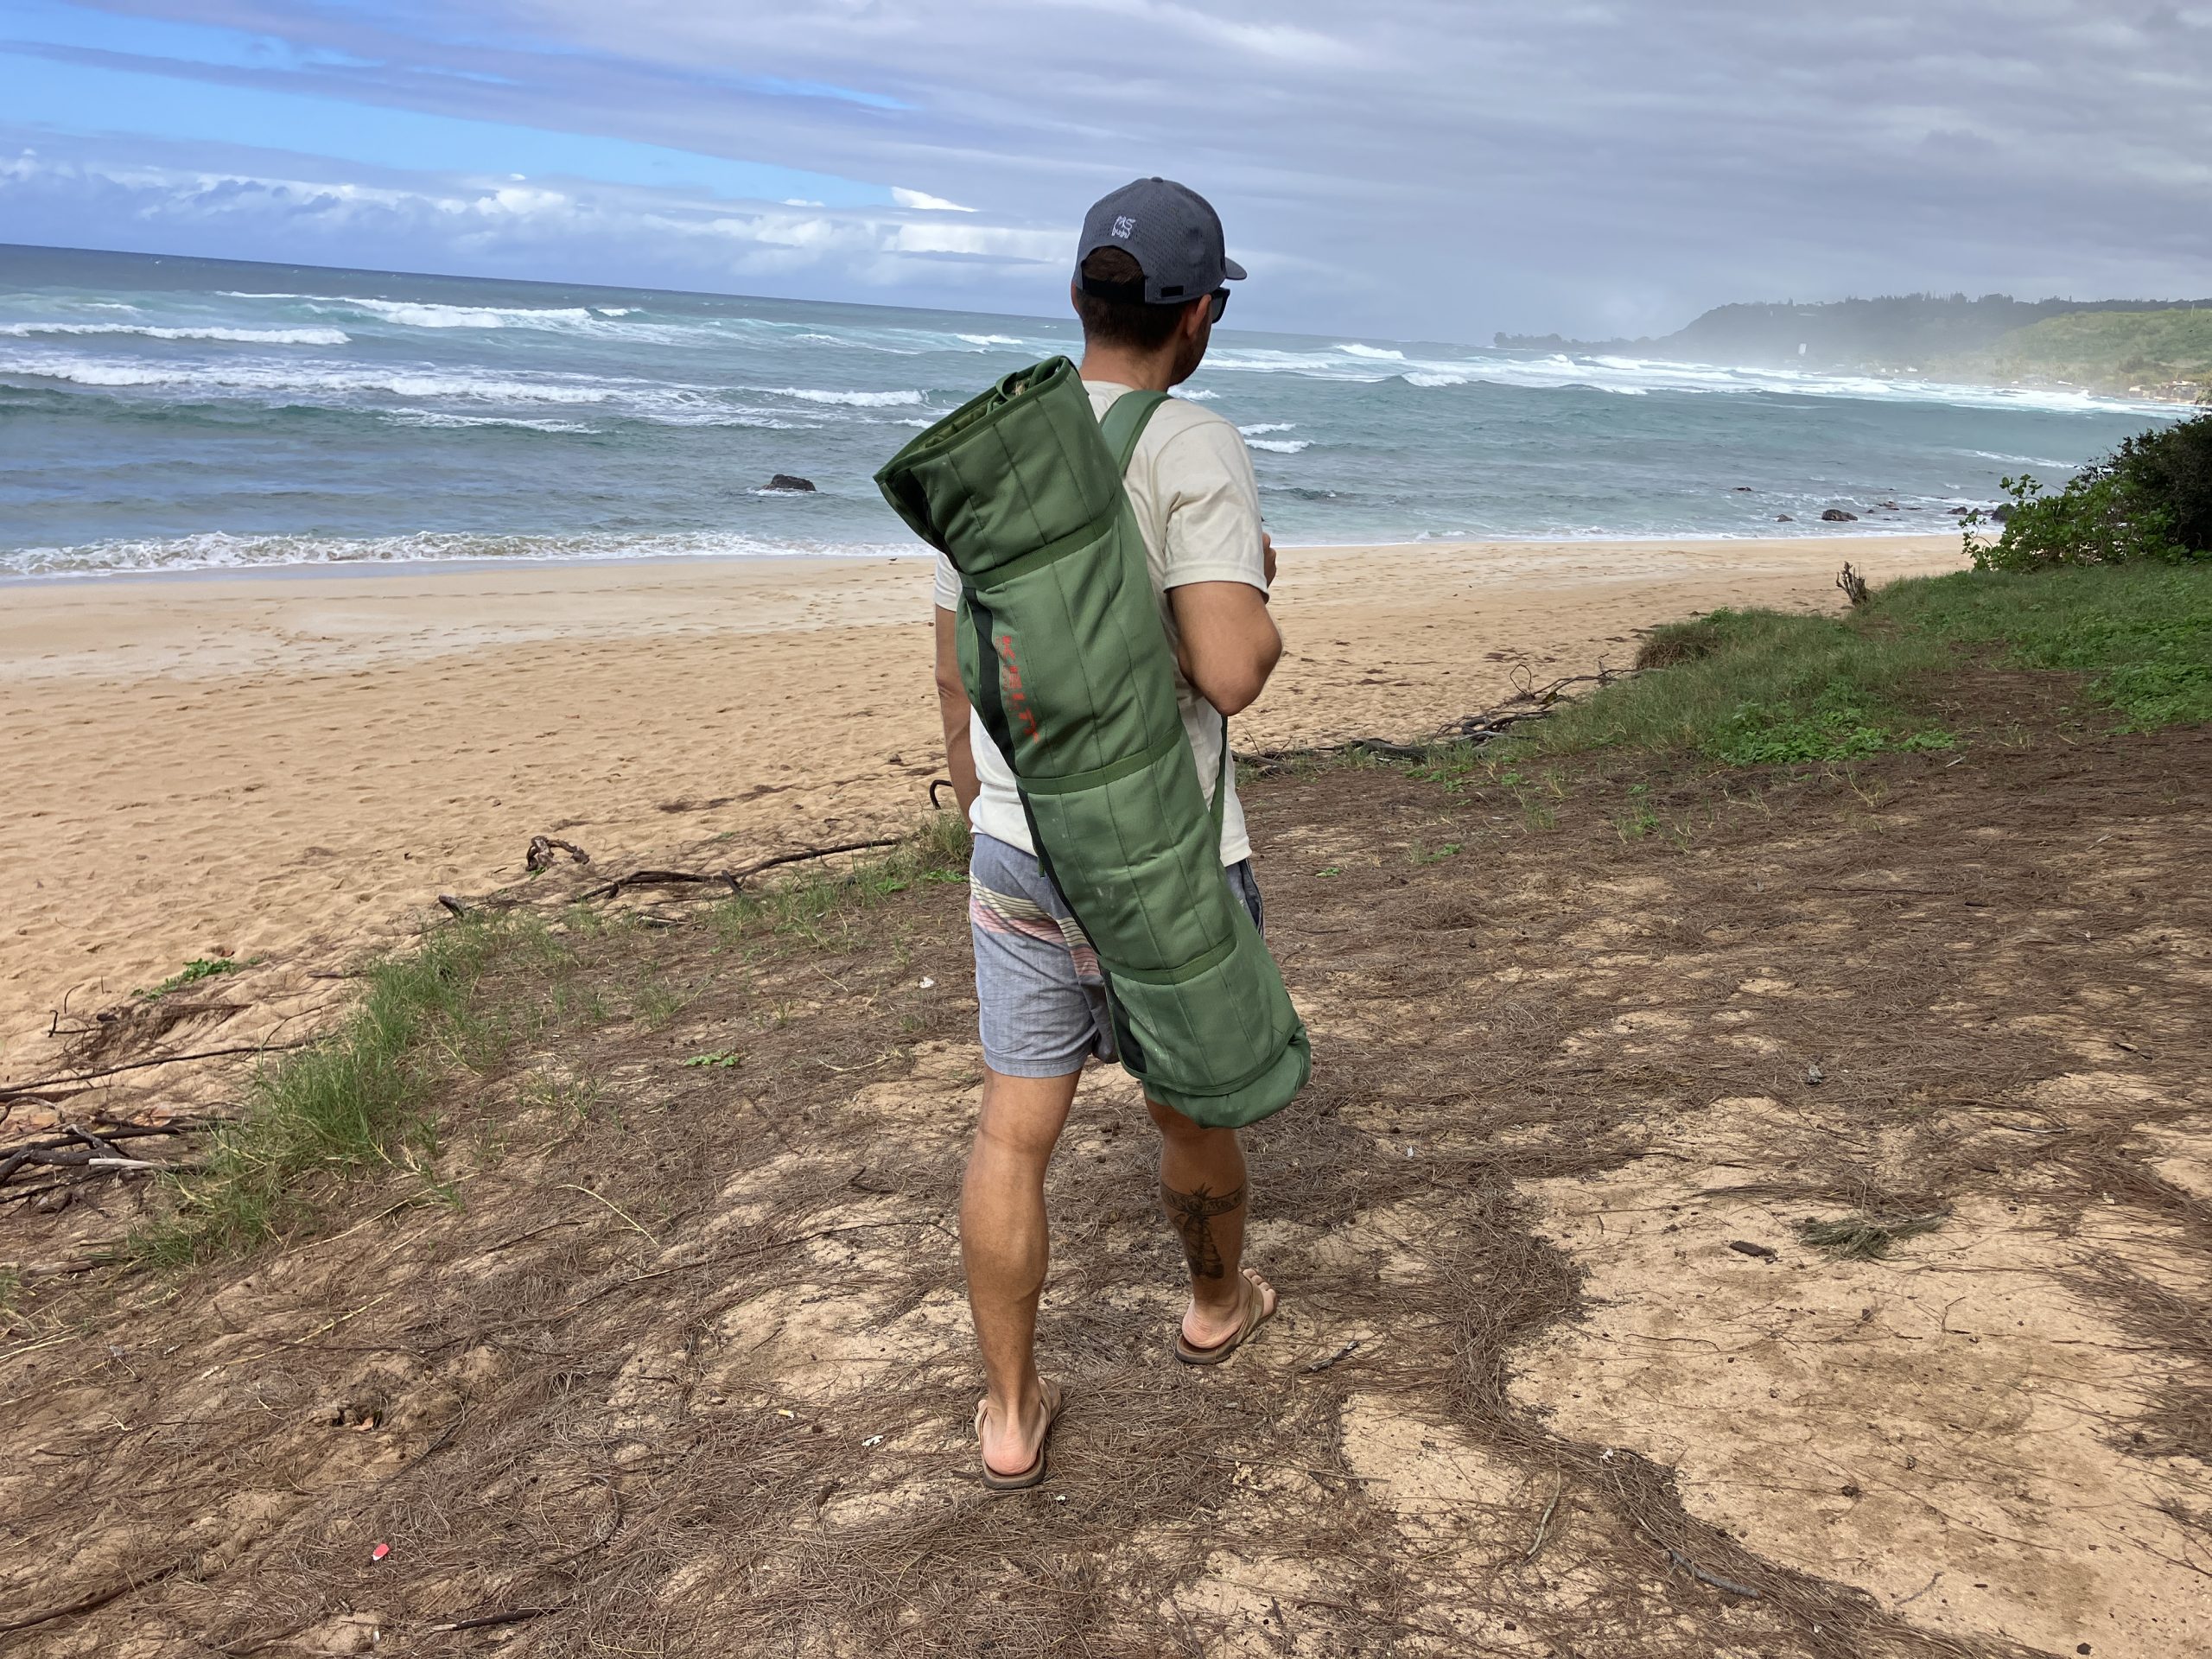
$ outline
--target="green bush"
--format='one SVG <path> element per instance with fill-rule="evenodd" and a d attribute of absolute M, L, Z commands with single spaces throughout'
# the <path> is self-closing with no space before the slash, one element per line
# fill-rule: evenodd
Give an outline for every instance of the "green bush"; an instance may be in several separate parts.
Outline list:
<path fill-rule="evenodd" d="M 1993 543 L 1981 542 L 1974 532 L 1986 520 L 1978 512 L 1967 515 L 1965 546 L 1979 570 L 2027 570 L 2069 566 L 2153 562 L 2172 563 L 2212 556 L 2212 414 L 2207 412 L 2163 430 L 2152 429 L 2124 440 L 2115 454 L 2088 467 L 2052 495 L 2032 475 L 2001 480 L 2012 504 L 2001 536 Z"/>

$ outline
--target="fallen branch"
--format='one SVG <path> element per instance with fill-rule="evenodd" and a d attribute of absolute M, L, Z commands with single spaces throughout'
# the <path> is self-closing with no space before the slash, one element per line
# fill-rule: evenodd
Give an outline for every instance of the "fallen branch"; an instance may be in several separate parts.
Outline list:
<path fill-rule="evenodd" d="M 1361 1346 L 1360 1339 L 1353 1338 L 1328 1356 L 1303 1368 L 1306 1374 L 1312 1375 L 1325 1371 L 1349 1357 Z"/>
<path fill-rule="evenodd" d="M 774 868 L 850 853 L 890 848 L 900 844 L 903 838 L 893 836 L 856 841 L 777 855 L 725 871 L 703 873 L 671 870 L 637 871 L 576 896 L 577 903 L 616 895 L 631 887 L 704 885 L 724 884 L 734 897 L 747 879 Z"/>
<path fill-rule="evenodd" d="M 429 1626 L 429 1633 L 450 1633 L 518 1624 L 564 1611 L 562 1605 L 520 1609 Z"/>
<path fill-rule="evenodd" d="M 307 1046 L 320 1039 L 309 1039 L 283 1044 L 257 1044 L 239 1046 L 150 1058 L 72 1076 L 59 1076 L 15 1085 L 0 1085 L 0 1100 L 17 1098 L 42 1090 L 65 1087 L 81 1086 L 99 1079 L 134 1071 L 209 1058 L 281 1052 Z"/>
<path fill-rule="evenodd" d="M 95 1592 L 73 1602 L 4 1622 L 0 1622 L 0 1635 L 29 1629 L 59 1619 L 92 1611 L 126 1594 L 149 1586 L 179 1570 L 185 1564 L 182 1559 L 144 1577 L 129 1580 L 105 1591 Z"/>
<path fill-rule="evenodd" d="M 556 861 L 555 855 L 556 849 L 569 854 L 573 863 L 588 865 L 592 860 L 588 852 L 571 842 L 543 835 L 532 836 L 526 850 L 525 870 L 534 874 L 551 868 Z"/>
<path fill-rule="evenodd" d="M 1585 685 L 1601 689 L 1636 675 L 1638 671 L 1600 666 L 1594 673 L 1561 677 L 1541 685 L 1534 684 L 1524 664 L 1516 668 L 1516 695 L 1493 709 L 1463 717 L 1426 738 L 1406 743 L 1377 737 L 1358 737 L 1328 745 L 1236 753 L 1235 759 L 1267 771 L 1295 760 L 1351 753 L 1407 762 L 1426 761 L 1436 747 L 1455 744 L 1478 745 L 1509 736 L 1516 727 L 1548 717 L 1561 705 L 1573 702 L 1571 689 Z"/>

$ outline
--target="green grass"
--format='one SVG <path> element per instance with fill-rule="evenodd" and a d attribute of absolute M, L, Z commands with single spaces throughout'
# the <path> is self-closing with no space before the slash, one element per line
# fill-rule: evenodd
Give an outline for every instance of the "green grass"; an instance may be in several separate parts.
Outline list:
<path fill-rule="evenodd" d="M 860 859 L 844 871 L 811 871 L 754 893 L 747 893 L 714 906 L 711 920 L 733 945 L 761 931 L 798 937 L 810 944 L 824 944 L 859 914 L 913 887 L 964 880 L 969 849 L 969 833 L 965 819 L 958 812 L 946 811 L 927 815 L 906 840 L 876 857 Z"/>
<path fill-rule="evenodd" d="M 416 950 L 370 967 L 364 1001 L 332 1038 L 267 1065 L 254 1079 L 250 1103 L 241 1117 L 213 1132 L 199 1170 L 174 1178 L 170 1212 L 130 1234 L 126 1253 L 143 1266 L 174 1267 L 251 1247 L 311 1224 L 316 1200 L 343 1178 L 411 1161 L 421 1168 L 435 1146 L 435 1126 L 426 1109 L 435 1083 L 456 1070 L 494 1065 L 504 1046 L 474 1001 L 474 986 L 491 958 L 531 924 L 513 919 L 461 921 L 428 937 Z"/>
<path fill-rule="evenodd" d="M 143 1000 L 156 999 L 170 992 L 206 979 L 239 971 L 246 964 L 227 957 L 194 959 L 187 963 L 179 972 L 152 987 L 137 991 L 134 995 Z"/>
<path fill-rule="evenodd" d="M 2089 697 L 2119 713 L 2123 732 L 2212 721 L 2212 568 L 2192 564 L 2062 569 L 2034 572 L 1980 572 L 1900 582 L 1884 589 L 1877 602 L 1881 612 L 1926 636 L 1971 644 L 2004 643 L 2004 660 L 2013 666 L 2083 671 Z"/>
<path fill-rule="evenodd" d="M 1808 1219 L 1799 1225 L 1800 1236 L 1808 1243 L 1846 1260 L 1878 1260 L 1885 1258 L 1895 1243 L 1936 1230 L 1948 1217 L 1941 1211 L 1897 1217 L 1857 1215 L 1824 1221 Z"/>
<path fill-rule="evenodd" d="M 2089 700 L 2115 711 L 2121 732 L 2212 721 L 2212 566 L 2195 563 L 2058 569 L 2031 572 L 1980 571 L 1898 582 L 1882 588 L 1866 608 L 1843 618 L 1728 610 L 1654 631 L 1639 659 L 1649 671 L 1566 709 L 1487 759 L 1491 768 L 1524 766 L 1535 757 L 1607 748 L 1697 753 L 1731 767 L 1846 761 L 1885 752 L 1951 749 L 1958 738 L 1918 709 L 1927 677 L 1962 664 L 1955 647 L 1996 648 L 1989 659 L 2007 666 L 2083 672 Z M 1623 824 L 1624 837 L 1652 827 Z"/>
<path fill-rule="evenodd" d="M 1732 766 L 1843 760 L 1892 749 L 1949 747 L 1952 735 L 1910 712 L 1908 692 L 1912 679 L 1945 664 L 1948 655 L 1938 640 L 1865 618 L 1841 620 L 1762 611 L 1725 611 L 1656 631 L 1644 647 L 1644 659 L 1662 666 L 1607 690 L 1545 721 L 1517 746 L 1522 759 L 1613 747 L 1656 752 L 1689 750 Z"/>

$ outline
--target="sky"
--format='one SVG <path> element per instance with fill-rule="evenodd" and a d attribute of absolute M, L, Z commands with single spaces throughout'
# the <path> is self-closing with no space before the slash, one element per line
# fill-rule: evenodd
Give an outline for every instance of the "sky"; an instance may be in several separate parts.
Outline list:
<path fill-rule="evenodd" d="M 0 0 L 0 241 L 1048 315 L 1062 313 L 1076 228 L 1088 202 L 1135 175 L 1177 177 L 1213 200 L 1249 276 L 1234 314 L 1243 327 L 1482 343 L 1496 330 L 1605 337 L 1667 333 L 1716 302 L 1923 291 L 2091 298 L 2212 296 L 2212 0 Z"/>

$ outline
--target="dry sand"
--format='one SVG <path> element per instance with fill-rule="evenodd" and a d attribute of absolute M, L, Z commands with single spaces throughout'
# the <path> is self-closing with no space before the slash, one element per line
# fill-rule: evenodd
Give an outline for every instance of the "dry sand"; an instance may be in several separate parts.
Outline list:
<path fill-rule="evenodd" d="M 921 809 L 941 756 L 927 634 L 929 563 L 910 559 L 447 568 L 60 582 L 9 586 L 0 613 L 0 800 L 6 904 L 0 918 L 0 1080 L 34 1076 L 53 1062 L 52 1011 L 108 1006 L 202 956 L 266 957 L 305 974 L 404 930 L 443 892 L 477 892 L 515 877 L 531 835 L 564 835 L 613 870 L 717 839 L 717 860 L 904 824 Z M 1834 572 L 1847 557 L 1877 579 L 1955 567 L 1954 537 L 1428 545 L 1286 550 L 1276 604 L 1290 652 L 1262 703 L 1236 723 L 1240 746 L 1422 732 L 1501 700 L 1522 663 L 1541 679 L 1632 657 L 1636 629 L 1726 604 L 1834 607 Z"/>

